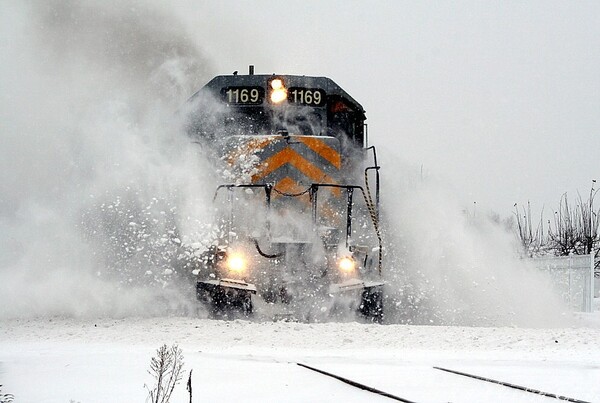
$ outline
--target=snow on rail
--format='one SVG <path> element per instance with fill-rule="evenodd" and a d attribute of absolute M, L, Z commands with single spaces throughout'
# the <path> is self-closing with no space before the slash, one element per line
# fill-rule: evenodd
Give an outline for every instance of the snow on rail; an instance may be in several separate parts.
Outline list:
<path fill-rule="evenodd" d="M 529 393 L 531 393 L 543 396 L 571 402 L 576 403 L 592 403 L 587 401 L 586 401 L 568 397 L 559 395 L 553 393 L 545 392 L 532 388 L 522 386 L 506 382 L 504 382 L 492 379 L 449 369 L 438 367 L 432 367 L 435 369 L 463 376 L 474 379 L 492 383 L 523 391 Z"/>
<path fill-rule="evenodd" d="M 328 376 L 360 389 L 383 396 L 390 398 L 394 400 L 399 401 L 406 403 L 416 403 L 411 401 L 371 387 L 354 381 L 347 378 L 324 371 L 301 363 L 297 363 L 298 366 L 308 369 L 326 376 Z"/>

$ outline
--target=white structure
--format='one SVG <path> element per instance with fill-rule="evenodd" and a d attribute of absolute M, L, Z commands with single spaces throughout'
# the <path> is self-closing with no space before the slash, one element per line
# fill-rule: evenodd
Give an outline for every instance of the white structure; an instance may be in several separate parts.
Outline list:
<path fill-rule="evenodd" d="M 549 273 L 552 278 L 555 289 L 558 291 L 566 303 L 575 310 L 585 312 L 591 312 L 593 309 L 594 287 L 594 259 L 593 254 L 589 255 L 576 255 L 566 256 L 537 258 L 533 259 L 534 264 L 540 269 Z"/>

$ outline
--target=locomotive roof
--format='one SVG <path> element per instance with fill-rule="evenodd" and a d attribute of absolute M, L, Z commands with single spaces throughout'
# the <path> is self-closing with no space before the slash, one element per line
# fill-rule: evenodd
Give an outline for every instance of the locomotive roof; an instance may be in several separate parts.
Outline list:
<path fill-rule="evenodd" d="M 222 88 L 230 86 L 265 86 L 268 80 L 276 77 L 284 79 L 286 87 L 297 87 L 318 88 L 324 90 L 327 95 L 334 95 L 346 99 L 359 112 L 364 114 L 365 112 L 361 104 L 359 103 L 331 79 L 326 77 L 319 77 L 292 75 L 271 74 L 273 75 L 254 74 L 244 75 L 234 74 L 232 75 L 220 75 L 215 77 L 206 84 L 203 88 L 215 92 L 219 92 Z"/>

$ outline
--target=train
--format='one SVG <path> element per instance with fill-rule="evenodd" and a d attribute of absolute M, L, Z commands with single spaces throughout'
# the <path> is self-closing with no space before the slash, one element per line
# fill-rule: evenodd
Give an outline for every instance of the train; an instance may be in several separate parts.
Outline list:
<path fill-rule="evenodd" d="M 333 317 L 356 317 L 375 322 L 384 321 L 383 247 L 380 223 L 380 168 L 375 147 L 369 144 L 365 110 L 355 99 L 330 78 L 280 74 L 255 74 L 251 65 L 248 74 L 217 75 L 191 97 L 188 103 L 189 116 L 186 129 L 192 138 L 209 149 L 216 165 L 215 176 L 219 182 L 214 190 L 215 221 L 220 230 L 210 247 L 201 254 L 196 265 L 195 290 L 197 299 L 214 317 L 227 317 L 264 315 L 268 317 L 310 321 L 328 320 Z"/>

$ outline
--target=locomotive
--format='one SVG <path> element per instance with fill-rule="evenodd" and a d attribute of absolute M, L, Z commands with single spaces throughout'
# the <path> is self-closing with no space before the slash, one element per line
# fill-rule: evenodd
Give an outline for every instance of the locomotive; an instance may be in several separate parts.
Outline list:
<path fill-rule="evenodd" d="M 197 264 L 196 297 L 214 316 L 253 315 L 259 314 L 317 322 L 338 315 L 356 315 L 379 323 L 383 318 L 382 244 L 379 222 L 380 175 L 375 147 L 369 146 L 365 112 L 361 105 L 331 79 L 323 77 L 254 74 L 254 67 L 250 65 L 249 74 L 218 75 L 192 96 L 187 130 L 199 143 L 207 145 L 214 157 L 221 183 L 216 187 L 214 197 L 216 219 L 221 230 L 210 248 L 203 252 Z"/>

